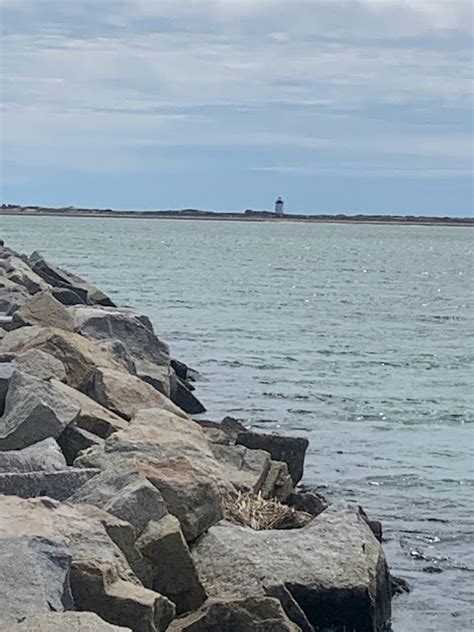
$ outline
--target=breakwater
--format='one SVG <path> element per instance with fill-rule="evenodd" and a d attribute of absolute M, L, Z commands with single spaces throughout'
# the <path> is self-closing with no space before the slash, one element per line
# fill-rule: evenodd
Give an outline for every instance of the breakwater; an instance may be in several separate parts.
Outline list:
<path fill-rule="evenodd" d="M 196 375 L 181 362 L 172 359 L 168 346 L 155 335 L 151 321 L 129 309 L 117 308 L 105 294 L 87 282 L 48 263 L 38 253 L 26 258 L 5 248 L 1 250 L 2 370 L 3 415 L 0 427 L 1 472 L 0 537 L 4 538 L 6 561 L 16 559 L 1 612 L 9 629 L 27 629 L 40 619 L 44 628 L 81 626 L 81 618 L 98 616 L 110 624 L 136 630 L 271 630 L 382 630 L 389 624 L 392 583 L 380 542 L 382 528 L 356 505 L 328 506 L 323 498 L 299 489 L 307 440 L 252 433 L 231 417 L 219 422 L 191 418 L 204 410 L 196 395 Z M 21 555 L 36 574 L 25 574 Z"/>

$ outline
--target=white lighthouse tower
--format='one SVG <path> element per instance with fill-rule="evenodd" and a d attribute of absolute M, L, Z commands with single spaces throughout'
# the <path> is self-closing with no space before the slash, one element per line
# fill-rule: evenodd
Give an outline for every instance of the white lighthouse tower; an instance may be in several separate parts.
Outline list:
<path fill-rule="evenodd" d="M 284 202 L 282 198 L 280 197 L 279 196 L 275 203 L 275 214 L 279 216 L 285 215 L 284 214 Z"/>

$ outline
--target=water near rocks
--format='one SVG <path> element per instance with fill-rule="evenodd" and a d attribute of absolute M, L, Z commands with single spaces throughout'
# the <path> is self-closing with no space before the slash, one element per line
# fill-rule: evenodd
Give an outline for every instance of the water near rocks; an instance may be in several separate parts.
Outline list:
<path fill-rule="evenodd" d="M 243 419 L 254 428 L 310 437 L 304 481 L 307 485 L 319 487 L 333 498 L 359 499 L 369 513 L 384 520 L 386 549 L 394 573 L 407 578 L 414 590 L 394 600 L 394 632 L 462 632 L 474 626 L 473 596 L 474 564 L 472 505 L 474 451 L 472 378 L 473 340 L 472 232 L 467 228 L 370 225 L 214 222 L 200 221 L 33 217 L 0 217 L 1 236 L 10 247 L 23 251 L 40 250 L 49 260 L 75 271 L 105 290 L 117 303 L 133 305 L 151 317 L 160 336 L 171 344 L 173 354 L 201 371 L 198 394 L 208 407 L 207 417 L 218 419 L 227 413 Z"/>

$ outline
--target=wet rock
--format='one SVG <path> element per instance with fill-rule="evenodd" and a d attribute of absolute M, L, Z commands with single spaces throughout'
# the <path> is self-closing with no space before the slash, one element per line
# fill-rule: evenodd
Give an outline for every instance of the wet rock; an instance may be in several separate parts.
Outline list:
<path fill-rule="evenodd" d="M 278 600 L 267 597 L 251 597 L 240 600 L 210 600 L 200 610 L 185 617 L 175 619 L 169 628 L 169 632 L 297 632 L 301 629 L 289 620 L 282 608 Z"/>
<path fill-rule="evenodd" d="M 45 327 L 55 327 L 69 331 L 73 331 L 73 320 L 66 307 L 61 303 L 55 299 L 49 291 L 42 291 L 37 293 L 27 301 L 14 313 L 12 322 L 13 328 L 17 328 L 32 325 L 37 325 Z"/>
<path fill-rule="evenodd" d="M 288 467 L 288 471 L 291 476 L 294 487 L 301 479 L 303 474 L 305 453 L 309 443 L 308 439 L 300 437 L 290 437 L 273 434 L 262 434 L 246 430 L 238 433 L 236 437 L 236 444 L 245 445 L 247 448 L 264 450 L 270 454 L 272 460 L 286 463 Z"/>
<path fill-rule="evenodd" d="M 181 417 L 186 417 L 186 414 L 165 396 L 136 376 L 104 368 L 96 368 L 80 387 L 83 392 L 102 405 L 128 421 L 142 409 L 161 408 Z"/>
<path fill-rule="evenodd" d="M 141 632 L 159 632 L 166 629 L 174 614 L 174 607 L 166 598 L 140 585 L 131 570 L 124 555 L 108 536 L 106 530 L 100 522 L 87 516 L 78 508 L 46 498 L 30 499 L 26 500 L 11 496 L 0 496 L 0 551 L 2 547 L 1 540 L 8 537 L 35 536 L 52 539 L 67 550 L 72 557 L 70 582 L 75 608 L 95 612 L 109 623 L 120 624 Z"/>
<path fill-rule="evenodd" d="M 173 402 L 188 414 L 199 414 L 204 412 L 207 410 L 192 392 L 186 383 L 179 378 L 176 378 L 176 388 L 172 396 Z"/>
<path fill-rule="evenodd" d="M 44 614 L 35 614 L 27 617 L 19 623 L 2 626 L 0 623 L 0 632 L 103 632 L 132 632 L 130 628 L 120 627 L 109 624 L 95 614 L 90 612 L 69 612 L 61 613 L 56 612 Z"/>
<path fill-rule="evenodd" d="M 176 612 L 179 614 L 197 609 L 206 600 L 206 595 L 197 575 L 193 560 L 181 530 L 179 521 L 173 515 L 167 514 L 158 521 L 151 521 L 136 542 L 139 551 L 153 564 L 154 572 L 153 589 L 169 598 L 176 606 Z"/>
<path fill-rule="evenodd" d="M 65 458 L 67 465 L 71 466 L 81 451 L 85 450 L 93 446 L 99 446 L 103 444 L 104 439 L 75 425 L 72 425 L 67 427 L 58 438 L 57 441 L 62 451 L 63 459 Z M 0 468 L 1 466 L 1 454 L 0 456 Z"/>
<path fill-rule="evenodd" d="M 69 424 L 73 423 L 80 411 L 79 407 L 66 397 L 52 384 L 15 370 L 10 380 L 6 397 L 4 414 L 0 421 L 0 450 L 14 450 L 24 448 L 49 437 L 57 438 Z"/>
<path fill-rule="evenodd" d="M 71 556 L 62 545 L 43 537 L 11 534 L 6 537 L 0 537 L 0 624 L 12 624 L 30 614 L 41 612 L 72 610 L 74 606 L 69 583 L 69 575 L 71 564 Z"/>
<path fill-rule="evenodd" d="M 168 346 L 159 340 L 150 329 L 133 314 L 125 310 L 83 307 L 69 308 L 73 317 L 76 331 L 89 339 L 97 341 L 112 339 L 120 340 L 135 364 L 137 375 L 166 396 L 170 396 L 170 362 Z"/>
<path fill-rule="evenodd" d="M 17 496 L 23 498 L 33 498 L 44 496 L 60 501 L 68 499 L 76 490 L 80 488 L 90 479 L 98 474 L 100 470 L 96 469 L 74 468 L 69 467 L 61 470 L 49 471 L 42 471 L 19 473 L 0 473 L 0 493 L 9 496 Z"/>
<path fill-rule="evenodd" d="M 159 491 L 146 478 L 143 473 L 129 465 L 122 468 L 112 468 L 104 471 L 76 492 L 69 500 L 72 503 L 90 504 L 100 508 L 119 518 L 128 522 L 135 528 L 138 536 L 145 529 L 150 521 L 157 521 L 167 514 L 167 507 Z"/>
<path fill-rule="evenodd" d="M 408 583 L 405 579 L 391 575 L 390 576 L 390 588 L 392 596 L 405 593 L 409 593 L 411 589 Z"/>
<path fill-rule="evenodd" d="M 29 258 L 29 262 L 34 272 L 52 286 L 71 290 L 80 297 L 80 299 L 86 303 L 110 306 L 114 305 L 110 298 L 100 290 L 77 275 L 67 272 L 47 262 L 38 252 L 34 252 Z"/>
<path fill-rule="evenodd" d="M 114 432 L 128 428 L 128 422 L 121 417 L 115 414 L 83 393 L 65 384 L 63 384 L 53 379 L 51 382 L 65 397 L 79 406 L 79 412 L 73 424 L 104 439 L 108 437 Z"/>
<path fill-rule="evenodd" d="M 21 473 L 60 470 L 66 468 L 66 462 L 58 444 L 54 439 L 49 438 L 34 444 L 21 450 L 0 451 L 0 473 Z"/>
<path fill-rule="evenodd" d="M 329 506 L 328 501 L 321 495 L 308 491 L 303 491 L 299 490 L 287 497 L 286 504 L 287 504 L 297 510 L 311 514 L 313 516 L 317 516 Z"/>
<path fill-rule="evenodd" d="M 192 551 L 201 581 L 210 598 L 231 599 L 263 595 L 276 587 L 285 586 L 315 629 L 349 629 L 356 632 L 381 631 L 389 623 L 391 608 L 390 579 L 383 551 L 356 507 L 330 507 L 301 529 L 285 531 L 256 531 L 223 523 L 214 527 L 196 543 Z"/>
<path fill-rule="evenodd" d="M 11 351 L 19 353 L 33 349 L 39 349 L 53 356 L 62 362 L 66 371 L 68 384 L 76 388 L 85 380 L 96 367 L 103 367 L 123 372 L 123 367 L 112 359 L 106 350 L 102 349 L 91 341 L 75 333 L 48 327 L 25 327 L 8 333 L 4 338 L 1 344 L 2 352 Z"/>

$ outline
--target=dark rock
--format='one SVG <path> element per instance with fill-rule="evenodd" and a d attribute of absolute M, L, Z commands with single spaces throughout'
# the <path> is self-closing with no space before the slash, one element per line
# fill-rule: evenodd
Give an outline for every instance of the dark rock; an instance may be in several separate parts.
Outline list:
<path fill-rule="evenodd" d="M 176 374 L 181 380 L 186 381 L 188 378 L 188 369 L 187 365 L 182 362 L 179 361 L 174 359 L 171 359 L 170 363 Z"/>
<path fill-rule="evenodd" d="M 66 468 L 66 462 L 57 442 L 54 439 L 50 438 L 20 450 L 0 451 L 0 473 L 21 473 L 45 471 L 54 471 Z"/>
<path fill-rule="evenodd" d="M 356 507 L 333 507 L 328 508 L 303 528 L 295 530 L 258 531 L 223 523 L 214 527 L 196 543 L 192 552 L 200 578 L 210 598 L 226 599 L 265 595 L 276 587 L 285 586 L 315 629 L 351 630 L 356 632 L 383 631 L 390 622 L 391 606 L 390 578 L 383 551 Z"/>
<path fill-rule="evenodd" d="M 74 606 L 69 583 L 69 575 L 71 564 L 71 556 L 64 547 L 55 542 L 39 536 L 11 536 L 0 538 L 0 624 L 12 624 L 29 615 L 43 612 L 72 610 Z"/>
<path fill-rule="evenodd" d="M 267 597 L 250 597 L 242 600 L 216 600 L 208 601 L 200 610 L 185 617 L 175 619 L 169 628 L 169 632 L 297 632 L 301 629 L 288 619 L 278 600 Z"/>
<path fill-rule="evenodd" d="M 51 292 L 55 299 L 64 305 L 68 306 L 72 305 L 85 304 L 83 299 L 72 289 L 59 287 L 52 287 Z"/>
<path fill-rule="evenodd" d="M 322 496 L 309 491 L 296 491 L 287 498 L 286 503 L 287 504 L 297 510 L 305 512 L 310 514 L 316 516 L 323 512 L 329 505 L 328 501 Z"/>
<path fill-rule="evenodd" d="M 74 468 L 67 468 L 62 470 L 19 473 L 0 473 L 0 494 L 17 496 L 23 498 L 33 498 L 44 496 L 60 501 L 66 500 L 78 489 L 93 477 L 95 477 L 101 471 L 96 469 Z"/>
<path fill-rule="evenodd" d="M 176 378 L 176 389 L 172 397 L 173 402 L 188 414 L 199 414 L 205 412 L 206 410 L 202 404 L 194 395 L 186 384 L 180 378 Z"/>
<path fill-rule="evenodd" d="M 104 439 L 86 430 L 75 425 L 72 425 L 67 427 L 58 438 L 57 441 L 65 458 L 67 465 L 71 466 L 80 452 L 92 446 L 101 445 L 104 443 Z M 0 455 L 0 468 L 1 466 L 1 453 Z"/>
<path fill-rule="evenodd" d="M 6 397 L 8 390 L 9 385 L 14 371 L 14 366 L 10 363 L 2 362 L 0 365 L 0 417 L 4 413 Z"/>
<path fill-rule="evenodd" d="M 383 531 L 382 524 L 380 521 L 369 518 L 363 508 L 359 505 L 359 510 L 360 514 L 366 522 L 370 528 L 372 532 L 379 542 L 382 542 L 383 536 Z"/>
<path fill-rule="evenodd" d="M 423 572 L 429 573 L 431 574 L 442 573 L 443 571 L 443 569 L 439 567 L 435 566 L 427 566 L 422 568 Z"/>
<path fill-rule="evenodd" d="M 405 579 L 391 575 L 390 576 L 390 587 L 392 596 L 399 594 L 408 593 L 411 591 L 410 587 L 408 583 Z"/>

